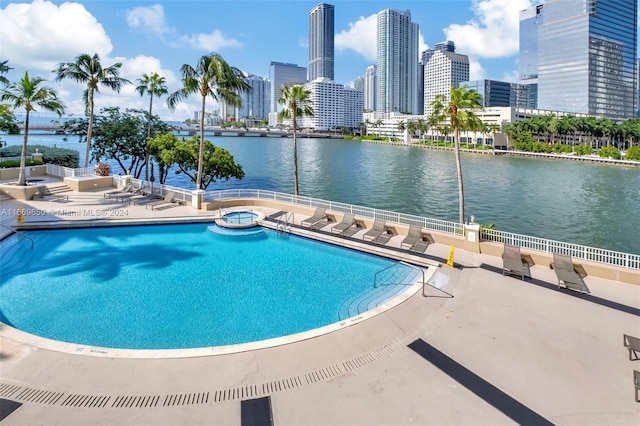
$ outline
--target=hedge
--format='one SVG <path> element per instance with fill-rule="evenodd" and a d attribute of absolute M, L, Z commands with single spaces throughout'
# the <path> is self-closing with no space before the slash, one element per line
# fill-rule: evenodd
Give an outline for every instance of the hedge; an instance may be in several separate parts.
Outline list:
<path fill-rule="evenodd" d="M 72 168 L 79 168 L 79 152 L 76 150 L 65 148 L 52 147 L 43 145 L 27 145 L 27 155 L 31 155 L 37 150 L 43 154 L 43 159 L 45 163 L 55 164 L 60 166 Z M 19 157 L 21 154 L 21 145 L 12 145 L 0 149 L 0 157 Z"/>

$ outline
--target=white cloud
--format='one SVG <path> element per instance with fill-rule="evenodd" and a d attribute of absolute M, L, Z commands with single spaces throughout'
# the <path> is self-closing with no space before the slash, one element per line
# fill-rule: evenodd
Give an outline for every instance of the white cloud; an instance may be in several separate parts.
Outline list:
<path fill-rule="evenodd" d="M 180 42 L 188 45 L 196 49 L 207 51 L 217 51 L 223 48 L 230 47 L 240 47 L 243 45 L 240 41 L 230 38 L 226 38 L 222 35 L 221 31 L 216 29 L 209 34 L 199 33 L 201 34 L 185 35 L 180 37 Z"/>
<path fill-rule="evenodd" d="M 144 32 L 161 37 L 166 33 L 171 31 L 166 22 L 163 6 L 159 4 L 146 7 L 136 7 L 127 11 L 126 17 L 128 25 L 132 28 L 139 29 Z"/>
<path fill-rule="evenodd" d="M 35 0 L 31 3 L 9 3 L 6 8 L 0 10 L 0 46 L 2 46 L 2 57 L 9 60 L 11 66 L 20 66 L 33 69 L 51 71 L 59 62 L 70 61 L 82 53 L 98 53 L 102 58 L 112 51 L 112 43 L 101 24 L 79 3 L 63 3 L 58 6 L 49 1 Z"/>
<path fill-rule="evenodd" d="M 531 0 L 474 0 L 472 9 L 476 17 L 465 24 L 452 24 L 443 30 L 447 39 L 455 42 L 457 51 L 464 54 L 487 58 L 504 57 L 511 56 L 519 51 L 519 11 L 531 6 Z"/>
<path fill-rule="evenodd" d="M 368 17 L 359 17 L 355 23 L 349 22 L 349 30 L 343 30 L 339 33 L 335 35 L 334 42 L 336 48 L 340 51 L 350 49 L 361 55 L 369 61 L 374 62 L 377 60 L 377 15 L 373 14 Z"/>
<path fill-rule="evenodd" d="M 503 81 L 515 83 L 518 83 L 520 79 L 520 75 L 518 70 L 513 70 L 508 72 L 504 72 L 501 79 Z"/>
<path fill-rule="evenodd" d="M 469 76 L 470 81 L 477 80 L 486 79 L 486 73 L 481 63 L 477 59 L 473 57 L 469 57 L 469 68 L 470 78 Z"/>
<path fill-rule="evenodd" d="M 163 69 L 159 59 L 154 57 L 140 55 L 133 58 L 116 58 L 115 60 L 123 63 L 121 70 L 121 75 L 129 80 L 134 81 L 139 78 L 145 73 L 147 74 L 156 73 L 165 78 L 168 86 L 177 83 L 178 79 L 173 71 L 167 69 Z"/>

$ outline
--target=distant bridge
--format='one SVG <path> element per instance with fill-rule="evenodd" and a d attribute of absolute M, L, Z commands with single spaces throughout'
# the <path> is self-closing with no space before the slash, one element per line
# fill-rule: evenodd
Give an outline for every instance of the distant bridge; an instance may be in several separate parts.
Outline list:
<path fill-rule="evenodd" d="M 265 137 L 292 137 L 294 132 L 274 129 L 255 129 L 233 128 L 205 127 L 205 134 L 216 136 L 242 136 Z M 61 124 L 56 123 L 36 124 L 32 122 L 29 126 L 29 132 L 52 132 L 56 134 L 69 134 Z M 303 138 L 342 138 L 342 135 L 337 135 L 329 133 L 314 133 L 298 132 L 296 137 Z M 197 135 L 201 130 L 197 127 L 180 127 L 174 126 L 173 129 L 176 133 L 180 134 Z M 24 129 L 24 125 L 20 123 L 19 127 L 22 132 Z"/>

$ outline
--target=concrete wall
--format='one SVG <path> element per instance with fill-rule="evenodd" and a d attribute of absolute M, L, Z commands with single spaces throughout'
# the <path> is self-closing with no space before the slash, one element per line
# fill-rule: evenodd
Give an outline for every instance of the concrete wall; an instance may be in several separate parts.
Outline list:
<path fill-rule="evenodd" d="M 113 176 L 81 176 L 79 177 L 64 177 L 64 183 L 70 187 L 74 191 L 80 192 L 106 188 L 113 187 Z"/>
<path fill-rule="evenodd" d="M 12 168 L 0 169 L 0 180 L 11 180 L 19 178 L 20 167 L 14 167 Z M 29 177 L 38 176 L 42 176 L 46 175 L 46 166 L 43 165 L 39 166 L 27 166 L 25 171 Z"/>

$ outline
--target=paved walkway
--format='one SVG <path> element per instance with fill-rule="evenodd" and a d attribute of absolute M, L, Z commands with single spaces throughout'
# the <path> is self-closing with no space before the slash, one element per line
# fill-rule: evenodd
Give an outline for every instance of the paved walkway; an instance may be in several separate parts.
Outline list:
<path fill-rule="evenodd" d="M 525 281 L 501 275 L 501 259 L 457 250 L 456 259 L 461 268 L 438 267 L 433 280 L 455 298 L 448 298 L 429 288 L 429 298 L 418 292 L 396 307 L 367 320 L 315 338 L 275 347 L 232 354 L 179 358 L 129 358 L 87 353 L 68 353 L 44 348 L 16 336 L 8 327 L 0 325 L 0 398 L 23 404 L 14 410 L 8 401 L 0 405 L 2 425 L 103 425 L 126 424 L 150 425 L 203 424 L 259 424 L 270 406 L 274 425 L 424 425 L 575 424 L 640 425 L 640 403 L 634 402 L 633 369 L 640 370 L 640 361 L 630 361 L 621 340 L 624 333 L 640 336 L 640 287 L 586 276 L 591 295 L 556 289 L 554 271 L 538 264 L 530 269 L 533 279 Z M 60 207 L 67 209 L 127 209 L 128 219 L 151 218 L 159 220 L 181 217 L 210 217 L 212 212 L 197 212 L 186 206 L 156 212 L 137 206 L 127 207 L 110 202 L 98 193 L 70 193 L 70 202 L 28 201 L 27 206 L 45 211 Z M 427 249 L 431 261 L 445 260 L 449 248 L 435 244 Z M 27 222 L 55 219 L 47 215 L 27 218 Z M 18 203 L 9 200 L 0 206 L 8 212 Z M 4 214 L 1 221 L 7 225 L 16 219 Z M 87 220 L 76 216 L 65 215 L 66 220 Z M 398 236 L 390 244 L 399 244 Z"/>

